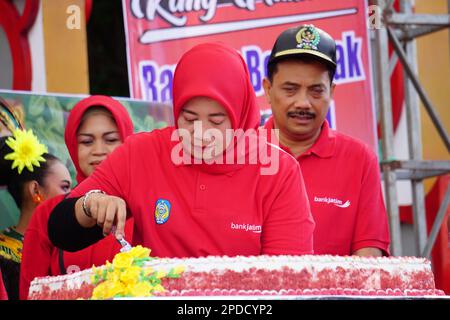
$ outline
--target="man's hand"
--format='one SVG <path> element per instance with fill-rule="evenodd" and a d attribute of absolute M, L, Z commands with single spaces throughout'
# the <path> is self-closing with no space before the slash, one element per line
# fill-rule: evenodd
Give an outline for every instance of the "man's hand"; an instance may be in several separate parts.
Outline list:
<path fill-rule="evenodd" d="M 96 224 L 103 228 L 103 233 L 105 236 L 111 233 L 113 226 L 116 226 L 115 235 L 117 239 L 123 238 L 126 219 L 126 204 L 124 200 L 118 197 L 99 193 L 91 193 L 86 202 L 86 208 L 90 211 L 91 217 L 87 216 L 83 209 L 82 204 L 85 197 L 81 197 L 76 203 L 75 208 L 75 213 L 77 220 L 81 226 L 88 228 L 92 227 Z"/>

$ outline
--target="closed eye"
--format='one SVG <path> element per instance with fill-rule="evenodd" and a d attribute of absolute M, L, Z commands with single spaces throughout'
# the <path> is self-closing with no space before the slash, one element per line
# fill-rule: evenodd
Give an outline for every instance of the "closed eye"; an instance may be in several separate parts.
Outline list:
<path fill-rule="evenodd" d="M 85 133 L 81 133 L 77 136 L 78 144 L 87 145 L 89 145 L 93 143 L 94 141 L 94 136 L 91 134 Z"/>
<path fill-rule="evenodd" d="M 186 109 L 182 110 L 183 114 L 184 120 L 191 123 L 197 120 L 198 120 L 197 114 L 188 110 L 184 110 Z"/>
<path fill-rule="evenodd" d="M 290 93 L 292 93 L 296 91 L 297 89 L 297 87 L 291 86 L 286 86 L 282 88 L 285 92 Z"/>
<path fill-rule="evenodd" d="M 184 117 L 185 121 L 186 121 L 190 123 L 192 123 L 198 120 L 197 118 L 192 118 L 184 116 L 186 117 Z"/>
<path fill-rule="evenodd" d="M 120 139 L 116 138 L 108 138 L 110 139 L 105 139 L 107 143 L 115 143 L 120 141 Z"/>
<path fill-rule="evenodd" d="M 320 94 L 324 92 L 325 90 L 325 88 L 321 85 L 316 85 L 311 87 L 310 86 L 310 90 L 314 93 Z"/>
<path fill-rule="evenodd" d="M 105 141 L 107 143 L 112 144 L 116 143 L 120 141 L 120 137 L 118 132 L 108 132 L 103 135 L 104 142 Z"/>
<path fill-rule="evenodd" d="M 80 139 L 79 144 L 85 145 L 89 145 L 93 143 L 93 140 L 89 139 L 90 140 L 81 140 Z"/>
<path fill-rule="evenodd" d="M 319 88 L 314 88 L 312 91 L 315 93 L 322 93 L 325 91 L 323 89 Z"/>
<path fill-rule="evenodd" d="M 209 121 L 213 124 L 215 125 L 219 125 L 223 123 L 225 120 L 225 115 L 221 114 L 219 115 L 214 115 L 209 117 Z"/>

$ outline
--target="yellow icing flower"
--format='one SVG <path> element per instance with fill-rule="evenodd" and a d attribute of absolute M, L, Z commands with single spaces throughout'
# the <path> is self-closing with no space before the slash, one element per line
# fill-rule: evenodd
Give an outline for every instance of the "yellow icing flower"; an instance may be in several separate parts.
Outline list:
<path fill-rule="evenodd" d="M 119 281 L 104 281 L 94 288 L 92 296 L 92 299 L 109 299 L 119 295 L 125 295 L 127 290 L 125 286 Z"/>
<path fill-rule="evenodd" d="M 129 286 L 128 289 L 131 296 L 138 297 L 146 297 L 151 296 L 151 293 L 153 288 L 151 284 L 147 282 L 140 282 Z"/>
<path fill-rule="evenodd" d="M 6 160 L 13 160 L 12 169 L 18 168 L 18 172 L 20 175 L 25 167 L 31 172 L 34 172 L 33 166 L 40 167 L 40 162 L 45 162 L 46 160 L 41 156 L 49 151 L 48 150 L 47 147 L 39 142 L 37 137 L 33 133 L 31 129 L 27 131 L 25 130 L 16 129 L 13 133 L 13 137 L 9 137 L 6 141 L 6 144 L 14 151 L 8 154 L 3 158 Z"/>
<path fill-rule="evenodd" d="M 107 272 L 106 276 L 106 280 L 111 281 L 120 281 L 121 273 L 121 271 L 117 269 L 115 269 L 111 272 Z"/>
<path fill-rule="evenodd" d="M 177 267 L 173 268 L 172 273 L 178 275 L 184 272 L 185 270 L 185 266 L 182 265 L 178 265 L 180 266 L 175 266 Z"/>
<path fill-rule="evenodd" d="M 107 282 L 102 282 L 94 288 L 92 295 L 92 299 L 98 300 L 105 299 L 106 299 L 107 295 Z"/>
<path fill-rule="evenodd" d="M 92 274 L 95 275 L 101 275 L 101 269 L 94 266 L 92 268 Z"/>
<path fill-rule="evenodd" d="M 151 267 L 144 266 L 151 251 L 152 250 L 138 246 L 129 251 L 117 254 L 114 259 L 112 264 L 107 262 L 104 268 L 92 268 L 92 274 L 91 281 L 94 283 L 100 282 L 93 291 L 91 299 L 108 299 L 116 297 L 123 297 L 127 296 L 136 297 L 146 297 L 150 296 L 155 292 L 162 292 L 165 290 L 158 280 L 167 276 L 171 277 L 178 275 L 184 271 L 184 266 L 177 266 L 168 273 L 164 270 L 155 270 Z"/>
<path fill-rule="evenodd" d="M 165 290 L 165 288 L 160 284 L 158 284 L 153 287 L 153 292 L 164 292 Z"/>
<path fill-rule="evenodd" d="M 125 271 L 120 274 L 120 281 L 121 281 L 126 284 L 134 284 L 138 282 L 140 277 L 141 272 L 141 268 L 134 266 L 128 267 Z"/>
<path fill-rule="evenodd" d="M 145 248 L 140 245 L 137 246 L 132 248 L 128 253 L 129 254 L 135 258 L 144 258 L 149 257 L 151 250 L 147 248 Z"/>
<path fill-rule="evenodd" d="M 116 268 L 127 268 L 131 266 L 133 262 L 133 258 L 134 259 L 132 255 L 128 254 L 128 252 L 123 252 L 125 253 L 120 253 L 115 256 L 113 260 L 113 267 Z"/>
<path fill-rule="evenodd" d="M 107 284 L 107 296 L 108 298 L 112 298 L 118 295 L 122 295 L 126 293 L 127 289 L 125 285 L 120 281 L 108 281 Z"/>
<path fill-rule="evenodd" d="M 92 283 L 95 283 L 100 281 L 103 280 L 104 274 L 103 268 L 98 268 L 94 266 L 92 268 L 92 273 L 90 278 Z"/>

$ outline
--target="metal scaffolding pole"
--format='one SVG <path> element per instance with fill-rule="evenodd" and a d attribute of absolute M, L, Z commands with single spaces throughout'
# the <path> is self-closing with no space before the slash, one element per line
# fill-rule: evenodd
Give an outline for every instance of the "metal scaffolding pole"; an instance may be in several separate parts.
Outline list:
<path fill-rule="evenodd" d="M 425 207 L 425 196 L 423 181 L 427 177 L 440 175 L 450 172 L 450 161 L 422 161 L 421 125 L 420 113 L 417 95 L 419 96 L 435 127 L 443 141 L 448 151 L 450 151 L 450 140 L 446 130 L 425 91 L 418 79 L 417 75 L 415 38 L 446 28 L 450 27 L 450 14 L 435 15 L 429 14 L 413 14 L 411 2 L 407 0 L 400 0 L 400 12 L 396 12 L 392 6 L 393 1 L 375 0 L 371 2 L 381 7 L 384 27 L 375 31 L 375 56 L 377 60 L 377 94 L 382 132 L 383 157 L 381 162 L 386 196 L 386 204 L 388 211 L 391 231 L 392 255 L 401 255 L 401 232 L 398 214 L 396 179 L 406 179 L 411 180 L 412 184 L 414 223 L 417 255 L 429 256 L 438 232 L 443 222 L 445 213 L 449 200 L 449 189 L 444 200 L 434 223 L 432 231 L 427 241 L 427 235 Z M 404 68 L 405 74 L 405 97 L 408 134 L 409 160 L 405 161 L 398 161 L 394 159 L 393 148 L 393 135 L 391 114 L 389 61 L 387 53 L 389 40 L 392 44 L 396 53 Z M 450 0 L 448 4 L 450 13 Z M 403 46 L 400 41 L 404 41 Z"/>
<path fill-rule="evenodd" d="M 377 100 L 380 107 L 380 112 L 382 135 L 382 168 L 385 191 L 386 206 L 388 210 L 391 239 L 391 253 L 395 256 L 402 256 L 402 249 L 399 210 L 397 200 L 396 177 L 395 170 L 391 169 L 390 165 L 385 163 L 394 158 L 393 143 L 392 103 L 390 94 L 389 57 L 387 44 L 388 42 L 387 28 L 380 28 L 375 30 L 375 54 L 377 62 L 378 71 L 377 84 Z M 377 0 L 376 4 L 383 8 L 383 0 Z"/>
<path fill-rule="evenodd" d="M 409 149 L 409 158 L 412 160 L 422 160 L 421 122 L 420 113 L 417 95 L 411 82 L 408 77 L 405 77 L 405 98 L 407 125 L 407 129 Z M 416 243 L 416 252 L 420 253 L 424 251 L 427 239 L 426 213 L 425 204 L 425 196 L 423 180 L 419 179 L 411 179 L 412 195 L 412 201 L 415 237 Z M 411 67 L 412 71 L 417 74 L 417 65 L 416 60 L 417 52 L 415 39 L 406 42 L 405 47 L 407 62 Z M 412 6 L 410 1 L 402 1 L 400 4 L 401 12 L 408 14 L 412 14 Z"/>
<path fill-rule="evenodd" d="M 423 88 L 414 72 L 408 62 L 408 58 L 395 34 L 389 26 L 387 27 L 389 38 L 403 65 L 406 74 L 409 78 L 420 97 L 433 123 L 444 143 L 448 151 L 450 151 L 450 139 L 431 101 Z"/>

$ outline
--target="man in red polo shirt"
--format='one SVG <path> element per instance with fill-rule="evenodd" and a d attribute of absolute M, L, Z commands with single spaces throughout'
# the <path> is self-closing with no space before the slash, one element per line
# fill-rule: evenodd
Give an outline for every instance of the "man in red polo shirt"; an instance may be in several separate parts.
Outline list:
<path fill-rule="evenodd" d="M 311 25 L 304 25 L 289 29 L 281 33 L 274 44 L 268 63 L 268 77 L 264 81 L 264 88 L 267 100 L 271 104 L 273 115 L 265 125 L 266 129 L 279 129 L 279 145 L 297 159 L 301 167 L 316 227 L 314 233 L 314 253 L 321 254 L 376 256 L 389 255 L 389 233 L 387 215 L 382 196 L 379 169 L 377 157 L 365 144 L 353 138 L 330 129 L 326 117 L 335 86 L 333 80 L 336 67 L 336 43 L 326 32 Z"/>

